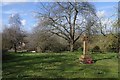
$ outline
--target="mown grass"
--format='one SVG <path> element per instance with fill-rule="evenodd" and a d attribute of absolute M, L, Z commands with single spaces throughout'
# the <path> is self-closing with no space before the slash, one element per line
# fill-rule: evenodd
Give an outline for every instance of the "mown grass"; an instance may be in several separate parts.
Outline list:
<path fill-rule="evenodd" d="M 118 63 L 117 54 L 115 53 L 97 54 L 91 54 L 92 57 L 95 62 L 94 64 L 80 64 L 79 60 L 79 56 L 82 54 L 79 52 L 65 52 L 61 53 L 16 53 L 9 53 L 3 61 L 3 78 L 23 78 L 118 78 Z"/>

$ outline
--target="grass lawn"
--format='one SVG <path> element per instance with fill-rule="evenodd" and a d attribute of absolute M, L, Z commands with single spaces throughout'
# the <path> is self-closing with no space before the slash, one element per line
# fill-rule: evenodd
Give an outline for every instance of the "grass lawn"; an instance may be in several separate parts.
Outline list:
<path fill-rule="evenodd" d="M 117 54 L 115 53 L 97 54 L 92 54 L 92 58 L 94 59 L 95 63 L 93 64 L 80 64 L 79 60 L 79 56 L 82 54 L 79 52 L 64 52 L 62 53 L 16 53 L 9 53 L 9 55 L 6 55 L 5 60 L 3 60 L 3 78 L 118 78 L 118 61 Z"/>

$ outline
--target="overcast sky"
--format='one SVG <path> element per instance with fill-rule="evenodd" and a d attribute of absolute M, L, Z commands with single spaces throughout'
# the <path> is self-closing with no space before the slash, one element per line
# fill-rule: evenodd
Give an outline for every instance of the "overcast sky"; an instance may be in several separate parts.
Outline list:
<path fill-rule="evenodd" d="M 2 5 L 0 5 L 0 8 L 2 8 L 2 12 L 1 10 L 0 13 L 3 15 L 1 16 L 0 17 L 0 23 L 1 21 L 3 25 L 6 24 L 8 24 L 8 20 L 10 15 L 15 13 L 19 13 L 22 19 L 22 21 L 21 21 L 24 26 L 23 29 L 25 29 L 25 30 L 30 32 L 34 26 L 35 26 L 37 21 L 36 20 L 32 12 L 35 11 L 41 10 L 40 9 L 39 2 L 21 2 L 17 3 L 19 2 L 14 3 L 16 2 L 12 3 L 8 2 L 6 3 L 2 3 Z M 116 2 L 92 2 L 93 6 L 94 4 L 97 11 L 97 13 L 100 17 L 104 17 L 103 16 L 107 18 L 111 16 L 112 14 L 116 14 L 117 12 L 115 8 L 116 6 L 117 8 L 118 3 Z"/>

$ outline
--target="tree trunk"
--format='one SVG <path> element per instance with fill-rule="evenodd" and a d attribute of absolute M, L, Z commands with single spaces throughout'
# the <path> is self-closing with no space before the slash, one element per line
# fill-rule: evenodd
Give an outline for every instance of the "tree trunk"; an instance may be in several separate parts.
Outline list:
<path fill-rule="evenodd" d="M 17 51 L 16 44 L 14 44 L 14 48 L 16 54 Z"/>
<path fill-rule="evenodd" d="M 74 42 L 72 40 L 70 43 L 70 51 L 73 52 L 74 50 Z"/>

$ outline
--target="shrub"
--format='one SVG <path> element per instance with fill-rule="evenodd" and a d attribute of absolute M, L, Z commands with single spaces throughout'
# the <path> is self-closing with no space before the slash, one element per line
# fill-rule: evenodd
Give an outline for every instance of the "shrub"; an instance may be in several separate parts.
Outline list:
<path fill-rule="evenodd" d="M 49 44 L 46 49 L 45 52 L 48 50 L 52 52 L 59 52 L 66 51 L 68 49 L 66 48 L 67 46 L 60 43 L 56 41 L 55 40 L 53 44 L 53 42 L 49 43 Z"/>
<path fill-rule="evenodd" d="M 92 50 L 90 51 L 95 52 L 101 52 L 100 47 L 98 46 L 94 46 Z"/>
<path fill-rule="evenodd" d="M 77 51 L 82 52 L 83 51 L 83 47 L 80 47 L 80 49 L 79 47 Z"/>
<path fill-rule="evenodd" d="M 74 50 L 80 50 L 78 49 L 82 47 L 82 45 L 81 47 L 82 43 L 78 41 L 74 44 Z"/>

